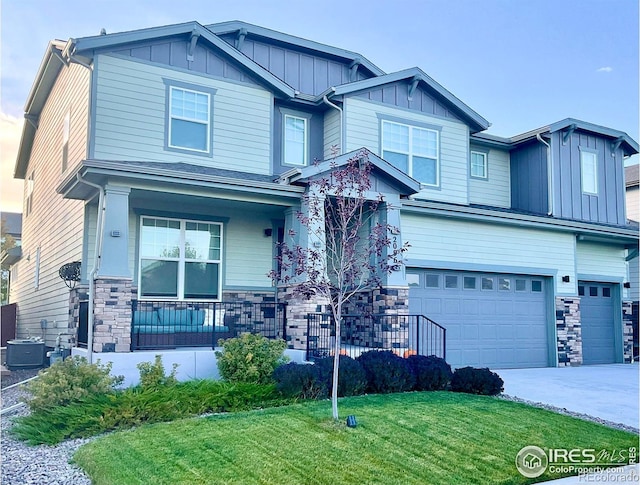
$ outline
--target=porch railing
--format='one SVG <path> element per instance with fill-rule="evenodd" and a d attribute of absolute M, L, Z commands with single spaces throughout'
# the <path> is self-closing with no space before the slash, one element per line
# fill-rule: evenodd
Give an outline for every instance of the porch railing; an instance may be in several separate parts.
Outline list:
<path fill-rule="evenodd" d="M 232 338 L 246 332 L 262 335 L 272 339 L 279 338 L 286 339 L 286 307 L 284 303 L 264 302 L 259 303 L 243 302 L 169 302 L 132 300 L 131 350 L 180 348 L 181 347 L 215 347 L 220 339 Z"/>
<path fill-rule="evenodd" d="M 391 350 L 402 356 L 407 356 L 412 354 L 425 355 L 434 355 L 446 359 L 446 328 L 440 325 L 423 315 L 388 315 L 380 314 L 364 315 L 344 315 L 341 330 L 341 352 L 354 358 L 369 350 Z M 335 345 L 335 322 L 331 314 L 310 313 L 307 317 L 308 321 L 307 332 L 307 360 L 331 356 Z"/>

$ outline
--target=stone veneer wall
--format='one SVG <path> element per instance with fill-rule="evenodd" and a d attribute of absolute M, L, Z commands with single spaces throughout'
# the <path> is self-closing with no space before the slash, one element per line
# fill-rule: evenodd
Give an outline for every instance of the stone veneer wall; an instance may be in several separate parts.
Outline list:
<path fill-rule="evenodd" d="M 80 302 L 88 302 L 88 285 L 79 285 L 70 290 L 69 299 L 69 310 L 68 329 L 69 333 L 73 334 L 73 343 L 77 342 L 79 322 L 80 318 Z"/>
<path fill-rule="evenodd" d="M 129 352 L 131 347 L 132 279 L 109 279 L 105 278 L 95 280 L 93 351 L 97 352 Z"/>
<path fill-rule="evenodd" d="M 330 312 L 329 303 L 327 299 L 319 298 L 307 299 L 294 293 L 294 286 L 280 286 L 278 289 L 278 300 L 287 304 L 286 314 L 287 316 L 287 331 L 286 339 L 289 349 L 307 350 L 308 328 L 308 322 L 307 315 L 310 313 L 326 313 Z"/>
<path fill-rule="evenodd" d="M 387 349 L 409 349 L 409 318 L 401 318 L 409 313 L 408 301 L 409 287 L 404 288 L 382 288 L 358 293 L 346 304 L 345 315 L 364 315 L 349 320 L 344 337 L 346 337 L 351 345 Z M 373 320 L 366 316 L 372 314 L 386 316 Z"/>
<path fill-rule="evenodd" d="M 623 359 L 624 363 L 629 363 L 633 362 L 633 333 L 634 319 L 637 323 L 638 315 L 634 315 L 634 306 L 632 301 L 623 301 L 622 305 L 623 315 Z M 636 308 L 637 310 L 637 303 Z"/>
<path fill-rule="evenodd" d="M 558 367 L 567 366 L 582 365 L 582 355 L 581 321 L 580 318 L 580 297 L 556 297 L 556 323 L 557 335 Z"/>

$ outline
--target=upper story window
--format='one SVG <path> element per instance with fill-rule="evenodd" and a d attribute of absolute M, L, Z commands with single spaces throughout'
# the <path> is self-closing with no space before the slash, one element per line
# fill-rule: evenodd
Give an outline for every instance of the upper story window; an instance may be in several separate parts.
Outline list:
<path fill-rule="evenodd" d="M 382 120 L 382 155 L 384 159 L 399 169 L 423 184 L 430 186 L 439 186 L 439 131 L 386 120 Z"/>
<path fill-rule="evenodd" d="M 470 151 L 470 174 L 472 178 L 488 179 L 488 167 L 487 154 L 484 152 L 474 151 Z"/>
<path fill-rule="evenodd" d="M 209 300 L 219 300 L 221 295 L 222 255 L 222 223 L 216 223 L 148 217 L 142 217 L 140 234 L 139 263 L 139 293 L 141 297 L 152 298 Z"/>
<path fill-rule="evenodd" d="M 32 172 L 27 179 L 26 184 L 26 188 L 25 211 L 25 217 L 30 215 L 32 211 L 33 207 L 33 202 L 34 180 L 34 172 Z"/>
<path fill-rule="evenodd" d="M 165 149 L 195 155 L 212 156 L 212 99 L 216 90 L 165 79 L 164 81 L 167 87 L 165 142 Z"/>
<path fill-rule="evenodd" d="M 70 112 L 67 112 L 63 121 L 62 147 L 62 170 L 63 174 L 66 170 L 68 165 L 68 149 L 69 145 L 70 125 Z"/>
<path fill-rule="evenodd" d="M 308 121 L 306 118 L 285 114 L 284 117 L 284 163 L 291 165 L 307 165 L 308 129 Z"/>
<path fill-rule="evenodd" d="M 581 148 L 580 152 L 581 170 L 581 180 L 583 193 L 594 195 L 598 194 L 597 156 L 597 152 L 587 151 Z"/>

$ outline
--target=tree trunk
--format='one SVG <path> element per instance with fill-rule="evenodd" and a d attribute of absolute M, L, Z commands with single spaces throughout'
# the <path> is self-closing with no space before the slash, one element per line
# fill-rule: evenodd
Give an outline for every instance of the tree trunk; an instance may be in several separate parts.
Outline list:
<path fill-rule="evenodd" d="M 338 380 L 341 340 L 341 327 L 342 325 L 341 308 L 339 308 L 336 317 L 336 327 L 335 336 L 334 355 L 333 370 L 331 398 L 332 404 L 332 415 L 334 420 L 339 420 L 338 407 Z"/>

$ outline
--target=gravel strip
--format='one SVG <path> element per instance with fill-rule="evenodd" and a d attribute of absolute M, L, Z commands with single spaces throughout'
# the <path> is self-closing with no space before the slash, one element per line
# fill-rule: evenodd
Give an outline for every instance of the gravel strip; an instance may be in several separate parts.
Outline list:
<path fill-rule="evenodd" d="M 81 469 L 68 463 L 74 453 L 79 447 L 95 438 L 70 440 L 54 446 L 41 445 L 35 446 L 28 446 L 23 442 L 14 439 L 8 432 L 12 425 L 14 418 L 29 415 L 29 409 L 25 406 L 1 416 L 0 429 L 1 434 L 0 445 L 0 453 L 2 459 L 0 483 L 4 485 L 91 485 L 91 481 Z M 3 409 L 23 400 L 26 392 L 18 386 L 1 392 Z M 19 372 L 12 381 L 8 384 L 3 377 L 1 386 L 5 387 L 38 374 L 37 370 L 29 374 L 24 371 L 13 371 L 12 375 Z"/>
<path fill-rule="evenodd" d="M 636 434 L 640 434 L 640 429 L 620 423 L 613 422 L 589 415 L 568 410 L 565 408 L 561 408 L 543 403 L 526 400 L 518 397 L 502 394 L 497 397 L 510 401 L 522 403 L 536 407 L 552 411 L 561 414 L 600 424 L 612 428 Z"/>

